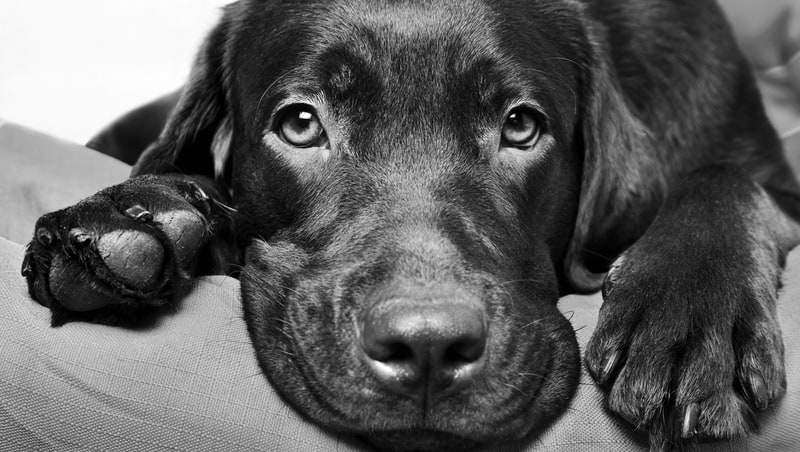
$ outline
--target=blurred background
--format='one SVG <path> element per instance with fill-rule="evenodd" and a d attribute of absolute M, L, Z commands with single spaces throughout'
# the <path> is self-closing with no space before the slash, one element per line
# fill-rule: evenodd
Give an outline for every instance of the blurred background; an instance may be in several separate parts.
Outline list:
<path fill-rule="evenodd" d="M 109 122 L 131 109 L 180 86 L 188 74 L 192 60 L 204 36 L 220 15 L 220 8 L 230 0 L 0 0 L 0 117 L 75 142 L 84 143 Z M 745 51 L 761 77 L 762 88 L 772 101 L 766 107 L 783 136 L 800 132 L 797 120 L 800 115 L 800 0 L 718 0 L 728 13 Z"/>
<path fill-rule="evenodd" d="M 220 8 L 231 0 L 33 0 L 15 1 L 5 0 L 0 3 L 0 118 L 28 126 L 68 140 L 84 143 L 110 121 L 131 109 L 180 86 L 187 77 L 194 56 L 204 36 L 220 15 Z"/>

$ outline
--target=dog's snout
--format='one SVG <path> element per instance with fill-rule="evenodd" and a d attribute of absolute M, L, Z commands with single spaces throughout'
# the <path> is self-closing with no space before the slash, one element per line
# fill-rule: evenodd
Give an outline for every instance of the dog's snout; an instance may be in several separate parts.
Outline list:
<path fill-rule="evenodd" d="M 487 329 L 483 311 L 478 303 L 471 300 L 451 299 L 395 297 L 378 302 L 365 313 L 362 324 L 362 344 L 365 360 L 375 376 L 385 388 L 393 392 L 415 398 L 426 398 L 456 391 L 468 384 L 483 367 L 487 336 Z"/>

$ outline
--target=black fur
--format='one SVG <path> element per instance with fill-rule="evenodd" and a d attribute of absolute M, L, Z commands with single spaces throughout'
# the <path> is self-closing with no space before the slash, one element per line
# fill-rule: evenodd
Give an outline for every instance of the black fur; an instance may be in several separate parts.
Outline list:
<path fill-rule="evenodd" d="M 261 367 L 279 392 L 304 415 L 326 427 L 358 435 L 385 449 L 458 449 L 479 443 L 524 437 L 553 421 L 568 406 L 581 368 L 574 332 L 555 306 L 560 294 L 605 289 L 600 321 L 584 355 L 587 369 L 608 392 L 608 408 L 649 434 L 653 448 L 678 448 L 698 438 L 725 438 L 752 430 L 756 412 L 776 402 L 785 390 L 782 343 L 774 307 L 785 255 L 797 242 L 800 189 L 786 163 L 779 140 L 765 116 L 752 76 L 714 0 L 553 0 L 494 2 L 473 0 L 289 2 L 245 0 L 229 6 L 201 50 L 190 79 L 159 138 L 140 157 L 129 181 L 40 220 L 25 268 L 33 296 L 53 309 L 55 325 L 76 318 L 112 323 L 135 320 L 149 304 L 166 304 L 196 263 L 192 258 L 203 247 L 229 266 L 240 263 L 237 250 L 245 250 L 241 280 L 247 322 Z M 287 139 L 284 121 L 298 103 L 314 111 L 325 131 L 309 149 Z M 503 133 L 514 112 L 527 114 L 540 128 L 537 141 L 511 144 Z M 207 225 L 194 247 L 174 243 L 176 223 L 163 224 L 164 211 Z M 147 265 L 125 262 L 148 255 L 165 269 L 156 278 Z M 69 281 L 51 263 L 72 268 Z"/>

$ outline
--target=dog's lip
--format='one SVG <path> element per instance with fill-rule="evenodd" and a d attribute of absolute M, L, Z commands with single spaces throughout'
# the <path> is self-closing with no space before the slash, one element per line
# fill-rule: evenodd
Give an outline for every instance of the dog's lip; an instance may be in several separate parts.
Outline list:
<path fill-rule="evenodd" d="M 456 426 L 441 425 L 427 421 L 415 422 L 404 422 L 400 421 L 395 424 L 381 428 L 365 428 L 361 426 L 351 429 L 344 429 L 349 434 L 364 437 L 372 444 L 379 447 L 383 445 L 396 445 L 395 440 L 401 440 L 411 444 L 425 444 L 429 447 L 411 447 L 412 450 L 443 450 L 443 448 L 461 450 L 495 441 L 509 441 L 520 440 L 530 434 L 534 425 L 527 416 L 520 415 L 516 412 L 483 426 L 478 427 L 473 423 Z M 452 447 L 458 443 L 461 447 Z"/>
<path fill-rule="evenodd" d="M 510 405 L 501 417 L 485 414 L 477 418 L 465 418 L 460 422 L 455 420 L 450 410 L 441 410 L 436 408 L 426 413 L 422 411 L 398 413 L 388 422 L 384 418 L 379 425 L 366 425 L 356 422 L 351 422 L 345 414 L 319 399 L 321 394 L 311 391 L 318 403 L 329 408 L 331 417 L 326 420 L 320 420 L 322 424 L 326 424 L 335 429 L 359 436 L 375 438 L 414 438 L 420 442 L 433 443 L 438 438 L 444 445 L 453 440 L 477 445 L 495 439 L 510 440 L 523 438 L 538 426 L 536 418 L 537 407 L 541 392 L 547 385 L 554 358 L 550 355 L 539 371 L 541 375 L 537 381 L 533 391 L 523 397 L 513 397 L 505 399 Z M 325 386 L 316 381 L 311 385 L 325 392 Z M 440 400 L 456 397 L 452 395 Z"/>

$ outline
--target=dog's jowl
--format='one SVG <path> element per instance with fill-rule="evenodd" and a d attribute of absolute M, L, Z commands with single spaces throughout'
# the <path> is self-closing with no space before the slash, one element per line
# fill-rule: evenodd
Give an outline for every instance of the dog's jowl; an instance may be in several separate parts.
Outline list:
<path fill-rule="evenodd" d="M 313 421 L 388 449 L 458 449 L 486 442 L 532 437 L 567 409 L 582 367 L 574 330 L 556 307 L 560 294 L 604 290 L 599 324 L 584 354 L 585 367 L 606 391 L 608 409 L 650 435 L 652 447 L 680 447 L 688 441 L 744 435 L 756 425 L 758 412 L 777 402 L 785 390 L 782 341 L 774 307 L 785 254 L 797 243 L 800 190 L 784 159 L 779 140 L 766 118 L 752 77 L 714 0 L 632 0 L 428 1 L 352 0 L 287 2 L 251 0 L 230 4 L 200 51 L 194 70 L 163 130 L 139 158 L 130 180 L 40 219 L 23 268 L 33 297 L 52 310 L 54 327 L 72 320 L 132 324 L 180 300 L 181 287 L 195 272 L 239 267 L 246 320 L 261 368 L 285 400 Z"/>

